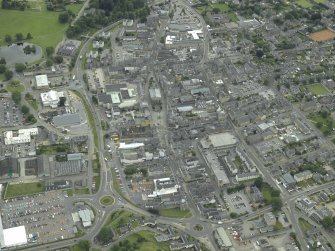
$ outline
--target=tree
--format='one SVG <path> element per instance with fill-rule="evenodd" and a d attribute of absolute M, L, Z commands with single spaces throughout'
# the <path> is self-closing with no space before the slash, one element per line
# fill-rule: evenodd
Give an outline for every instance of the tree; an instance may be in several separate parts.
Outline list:
<path fill-rule="evenodd" d="M 322 226 L 324 226 L 326 228 L 330 228 L 332 227 L 334 223 L 334 219 L 330 216 L 327 216 L 323 218 L 321 222 Z"/>
<path fill-rule="evenodd" d="M 52 56 L 52 55 L 54 52 L 54 47 L 48 46 L 50 47 L 46 47 L 46 52 L 48 57 Z"/>
<path fill-rule="evenodd" d="M 26 39 L 28 40 L 33 38 L 32 37 L 31 33 L 27 33 Z"/>
<path fill-rule="evenodd" d="M 22 113 L 26 115 L 27 114 L 29 113 L 29 107 L 28 107 L 25 105 L 24 104 L 21 108 Z"/>
<path fill-rule="evenodd" d="M 5 34 L 5 42 L 7 43 L 11 43 L 12 41 L 12 37 L 11 36 L 7 34 L 6 36 Z"/>
<path fill-rule="evenodd" d="M 263 181 L 262 177 L 260 177 L 256 178 L 256 180 L 254 182 L 254 184 L 257 188 L 261 189 L 263 185 Z"/>
<path fill-rule="evenodd" d="M 69 14 L 66 12 L 62 13 L 61 13 L 58 18 L 59 22 L 63 24 L 68 22 L 69 20 Z"/>
<path fill-rule="evenodd" d="M 4 74 L 6 80 L 10 80 L 13 76 L 13 72 L 9 70 L 6 70 Z"/>
<path fill-rule="evenodd" d="M 16 91 L 12 93 L 12 100 L 17 104 L 19 104 L 21 101 L 21 93 Z"/>
<path fill-rule="evenodd" d="M 63 61 L 63 57 L 59 55 L 58 55 L 54 57 L 54 62 L 58 64 L 61 64 Z"/>
<path fill-rule="evenodd" d="M 5 58 L 0 58 L 0 64 L 4 64 L 5 66 L 6 62 Z"/>
<path fill-rule="evenodd" d="M 213 8 L 212 11 L 212 13 L 217 14 L 221 13 L 220 12 L 220 9 L 218 8 Z"/>
<path fill-rule="evenodd" d="M 280 197 L 273 197 L 271 201 L 271 203 L 273 211 L 280 211 L 282 206 L 282 201 Z"/>
<path fill-rule="evenodd" d="M 23 39 L 24 38 L 22 33 L 16 33 L 15 38 L 16 36 L 16 41 L 22 41 Z"/>
<path fill-rule="evenodd" d="M 111 228 L 106 226 L 102 228 L 99 232 L 97 236 L 97 240 L 103 244 L 106 244 L 110 242 L 113 238 L 113 233 Z"/>
<path fill-rule="evenodd" d="M 5 65 L 4 64 L 0 64 L 0 74 L 5 73 L 6 69 L 7 69 Z"/>
<path fill-rule="evenodd" d="M 238 214 L 234 212 L 231 212 L 230 215 L 230 217 L 234 219 L 238 217 Z"/>
<path fill-rule="evenodd" d="M 78 246 L 82 249 L 81 250 L 89 251 L 90 247 L 90 242 L 87 240 L 81 240 L 78 242 Z"/>
<path fill-rule="evenodd" d="M 48 60 L 47 58 L 46 65 L 47 66 L 49 67 L 53 65 L 53 60 L 49 58 Z"/>
<path fill-rule="evenodd" d="M 15 66 L 15 70 L 18 74 L 19 73 L 23 72 L 26 68 L 25 64 L 20 63 L 16 63 Z"/>
<path fill-rule="evenodd" d="M 33 114 L 28 114 L 27 118 L 26 116 L 26 122 L 28 123 L 32 123 L 30 124 L 36 123 L 36 119 Z"/>

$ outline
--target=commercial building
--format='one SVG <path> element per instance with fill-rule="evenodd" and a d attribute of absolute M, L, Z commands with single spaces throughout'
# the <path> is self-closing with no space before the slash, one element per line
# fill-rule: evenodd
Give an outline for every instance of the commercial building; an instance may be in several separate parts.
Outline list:
<path fill-rule="evenodd" d="M 8 131 L 4 132 L 4 141 L 5 145 L 17 144 L 30 143 L 31 141 L 31 136 L 39 134 L 38 133 L 38 128 L 30 128 L 26 129 L 21 129 L 17 131 Z"/>
<path fill-rule="evenodd" d="M 296 183 L 296 181 L 290 173 L 287 173 L 283 175 L 282 178 L 283 186 L 288 189 L 293 189 L 295 187 Z"/>
<path fill-rule="evenodd" d="M 90 227 L 92 224 L 93 219 L 94 221 L 94 217 L 93 212 L 92 212 L 88 209 L 85 209 L 78 211 L 78 214 L 82 222 L 84 228 L 85 227 Z"/>
<path fill-rule="evenodd" d="M 214 237 L 218 245 L 223 249 L 229 248 L 232 247 L 232 243 L 223 227 L 218 227 L 220 228 L 217 228 L 214 234 Z"/>
<path fill-rule="evenodd" d="M 49 86 L 49 83 L 47 75 L 43 74 L 45 75 L 37 75 L 35 76 L 36 86 L 37 89 L 46 88 L 50 87 Z"/>
<path fill-rule="evenodd" d="M 1 248 L 8 248 L 22 245 L 27 244 L 27 236 L 25 226 L 20 226 L 6 229 L 2 229 L 2 223 L 1 226 L 1 231 L 0 236 L 1 234 L 0 242 Z"/>
<path fill-rule="evenodd" d="M 232 133 L 228 132 L 224 132 L 222 133 L 212 134 L 207 136 L 207 137 L 202 139 L 200 142 L 202 147 L 205 149 L 211 148 L 216 151 L 228 149 L 236 146 L 238 139 Z"/>
<path fill-rule="evenodd" d="M 81 123 L 81 121 L 80 117 L 78 113 L 68 113 L 66 114 L 58 115 L 54 117 L 53 118 L 53 122 L 56 127 L 61 127 L 77 125 Z"/>
<path fill-rule="evenodd" d="M 162 178 L 160 179 L 154 179 L 154 184 L 155 188 L 153 192 L 153 193 L 148 195 L 148 198 L 152 198 L 161 197 L 172 195 L 178 193 L 179 185 L 178 185 L 170 178 Z"/>
<path fill-rule="evenodd" d="M 57 108 L 61 97 L 64 97 L 64 93 L 62 92 L 58 92 L 53 90 L 49 90 L 51 91 L 43 93 L 40 94 L 43 105 L 44 106 L 46 107 L 49 106 L 52 108 Z"/>

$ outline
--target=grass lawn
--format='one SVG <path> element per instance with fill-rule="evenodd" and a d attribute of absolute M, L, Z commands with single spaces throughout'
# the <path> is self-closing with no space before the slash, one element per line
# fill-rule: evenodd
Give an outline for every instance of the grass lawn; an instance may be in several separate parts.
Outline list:
<path fill-rule="evenodd" d="M 0 81 L 6 80 L 5 79 L 5 77 L 3 73 L 1 74 L 0 75 Z"/>
<path fill-rule="evenodd" d="M 314 0 L 314 2 L 319 3 L 323 3 L 327 0 Z"/>
<path fill-rule="evenodd" d="M 9 184 L 6 191 L 5 198 L 17 197 L 18 196 L 29 195 L 31 194 L 44 192 L 45 189 L 44 184 L 43 182 L 36 182 L 32 183 L 28 183 L 14 184 Z"/>
<path fill-rule="evenodd" d="M 224 13 L 230 10 L 229 6 L 227 4 L 221 3 L 214 3 L 213 5 L 212 3 L 212 8 L 216 8 L 220 10 L 221 13 Z"/>
<path fill-rule="evenodd" d="M 319 96 L 329 94 L 329 91 L 328 90 L 324 85 L 320 84 L 311 84 L 313 85 L 308 85 L 307 88 L 311 93 L 317 96 Z"/>
<path fill-rule="evenodd" d="M 24 85 L 17 81 L 13 81 L 9 83 L 6 88 L 8 91 L 13 93 L 14 92 L 20 92 L 20 93 L 24 91 L 25 89 Z"/>
<path fill-rule="evenodd" d="M 299 186 L 304 188 L 312 186 L 316 184 L 313 178 L 311 178 L 306 180 L 305 180 L 298 183 L 298 187 Z"/>
<path fill-rule="evenodd" d="M 100 172 L 98 175 L 93 177 L 95 184 L 95 191 L 98 191 L 100 186 Z"/>
<path fill-rule="evenodd" d="M 170 209 L 163 209 L 159 210 L 159 215 L 166 217 L 177 218 L 188 218 L 192 216 L 192 213 L 188 210 L 181 210 L 178 208 L 174 208 Z"/>
<path fill-rule="evenodd" d="M 70 145 L 68 144 L 58 144 L 54 145 L 46 145 L 38 146 L 36 151 L 38 155 L 44 154 L 49 155 L 53 155 L 62 152 L 66 152 L 67 154 L 70 150 Z"/>
<path fill-rule="evenodd" d="M 261 191 L 264 198 L 266 202 L 269 202 L 267 203 L 271 202 L 272 198 L 271 194 L 271 190 L 270 187 L 264 186 L 263 188 L 262 186 L 262 191 Z"/>
<path fill-rule="evenodd" d="M 101 249 L 96 248 L 92 248 L 92 251 L 101 251 Z"/>
<path fill-rule="evenodd" d="M 72 12 L 77 15 L 81 9 L 83 5 L 82 3 L 76 4 L 78 3 L 74 3 L 74 4 L 67 5 L 66 8 L 66 9 L 71 11 Z"/>
<path fill-rule="evenodd" d="M 67 188 L 66 192 L 69 197 L 72 196 L 73 196 L 74 193 L 72 188 L 68 189 Z"/>
<path fill-rule="evenodd" d="M 316 113 L 317 114 L 312 114 L 308 117 L 316 126 L 321 132 L 327 136 L 331 135 L 334 132 L 330 129 L 332 128 L 335 127 L 335 122 L 332 118 L 331 116 L 330 116 L 326 118 L 322 117 L 321 115 Z M 330 126 L 331 128 L 329 128 Z"/>
<path fill-rule="evenodd" d="M 114 198 L 111 196 L 105 196 L 100 199 L 100 203 L 107 206 L 110 205 L 112 205 L 114 202 Z"/>
<path fill-rule="evenodd" d="M 57 44 L 61 41 L 67 28 L 68 24 L 60 24 L 58 20 L 59 12 L 48 11 L 47 12 L 45 2 L 40 0 L 38 4 L 41 8 L 41 10 L 27 10 L 23 11 L 15 10 L 8 10 L 0 9 L 0 44 L 4 44 L 4 38 L 6 34 L 12 35 L 13 40 L 16 33 L 21 33 L 25 36 L 30 32 L 33 38 L 29 42 L 42 46 L 43 52 L 45 52 L 45 47 L 52 46 L 55 48 Z"/>
<path fill-rule="evenodd" d="M 303 232 L 306 233 L 312 226 L 309 222 L 302 218 L 299 218 L 299 223 Z"/>
<path fill-rule="evenodd" d="M 113 212 L 112 212 L 108 220 L 105 224 L 105 226 L 107 226 L 111 227 L 115 230 L 116 230 L 120 227 L 119 226 L 126 224 L 131 223 L 133 229 L 134 228 L 138 226 L 138 222 L 136 221 L 131 221 L 130 218 L 140 218 L 140 216 L 136 215 L 133 213 L 129 211 L 123 210 L 117 210 Z"/>
<path fill-rule="evenodd" d="M 80 189 L 75 189 L 74 192 L 76 195 L 85 194 L 89 194 L 89 189 L 87 188 L 78 188 Z"/>
<path fill-rule="evenodd" d="M 141 251 L 154 251 L 159 250 L 166 251 L 170 250 L 168 242 L 162 242 L 160 243 L 156 242 L 155 237 L 154 239 L 155 234 L 154 233 L 150 231 L 143 230 L 136 233 L 132 234 L 124 240 L 129 240 L 130 244 L 131 245 L 135 244 L 139 248 L 136 248 L 136 250 Z M 137 241 L 141 239 L 143 240 L 141 241 Z"/>
<path fill-rule="evenodd" d="M 95 125 L 94 120 L 93 114 L 91 109 L 85 98 L 77 91 L 74 91 L 73 89 L 74 94 L 80 98 L 85 108 L 88 121 L 93 134 L 94 139 L 94 143 L 97 148 L 98 148 L 98 140 L 99 142 L 98 136 L 97 129 Z"/>
<path fill-rule="evenodd" d="M 299 5 L 304 8 L 311 8 L 312 6 L 312 5 L 309 0 L 299 0 L 297 1 L 298 5 Z"/>

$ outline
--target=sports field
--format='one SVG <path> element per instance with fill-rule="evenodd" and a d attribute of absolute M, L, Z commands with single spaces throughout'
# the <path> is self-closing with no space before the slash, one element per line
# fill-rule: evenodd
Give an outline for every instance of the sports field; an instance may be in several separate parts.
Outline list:
<path fill-rule="evenodd" d="M 59 12 L 47 11 L 46 6 L 43 0 L 38 0 L 34 2 L 29 2 L 33 7 L 33 9 L 28 9 L 24 11 L 14 10 L 8 10 L 0 9 L 0 45 L 5 45 L 4 38 L 6 34 L 11 35 L 12 39 L 15 40 L 15 33 L 22 33 L 25 38 L 27 33 L 31 33 L 33 38 L 28 42 L 40 45 L 45 53 L 45 48 L 49 46 L 56 47 L 57 44 L 63 39 L 64 33 L 68 25 L 69 24 L 60 24 L 58 20 Z M 66 7 L 75 13 L 78 13 L 82 4 L 78 5 L 70 5 Z"/>
<path fill-rule="evenodd" d="M 311 33 L 309 36 L 312 40 L 320 42 L 321 41 L 325 41 L 330 40 L 335 38 L 335 32 L 329 29 L 325 29 L 317 32 Z"/>

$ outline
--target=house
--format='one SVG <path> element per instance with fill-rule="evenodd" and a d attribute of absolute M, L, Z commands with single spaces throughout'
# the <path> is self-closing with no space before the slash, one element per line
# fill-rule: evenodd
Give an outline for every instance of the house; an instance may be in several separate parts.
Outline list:
<path fill-rule="evenodd" d="M 299 182 L 312 178 L 313 176 L 312 172 L 310 170 L 306 170 L 306 171 L 301 172 L 294 175 L 294 180 L 295 178 L 296 182 Z"/>

